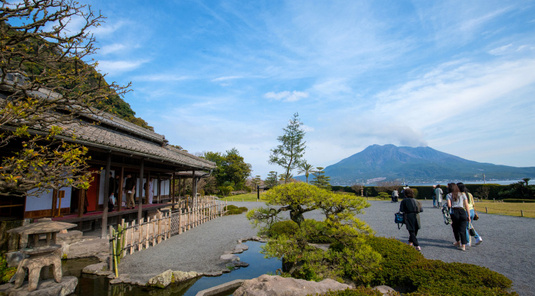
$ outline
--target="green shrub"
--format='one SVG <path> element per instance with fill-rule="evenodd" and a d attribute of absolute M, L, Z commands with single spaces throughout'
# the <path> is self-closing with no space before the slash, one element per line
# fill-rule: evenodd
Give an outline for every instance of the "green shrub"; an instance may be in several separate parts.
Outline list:
<path fill-rule="evenodd" d="M 330 291 L 323 295 L 328 296 L 383 296 L 383 295 L 380 291 L 374 290 L 370 287 L 365 287 L 361 286 L 353 289 L 349 289 L 338 291 Z M 396 295 L 400 295 L 398 294 L 393 294 Z"/>
<path fill-rule="evenodd" d="M 383 256 L 380 268 L 376 271 L 374 279 L 371 283 L 372 286 L 381 285 L 387 285 L 405 294 L 412 295 L 518 295 L 507 291 L 512 285 L 512 281 L 500 274 L 484 267 L 462 263 L 448 263 L 438 260 L 428 260 L 411 247 L 395 239 L 369 236 L 368 241 L 369 245 Z"/>
<path fill-rule="evenodd" d="M 515 293 L 510 293 L 505 291 L 512 286 L 512 281 L 502 275 L 487 268 L 475 265 L 454 262 L 448 263 L 438 260 L 421 260 L 405 269 L 406 275 L 406 279 L 411 282 L 411 285 L 406 287 L 412 290 L 406 292 L 414 292 L 414 295 L 518 295 Z"/>
<path fill-rule="evenodd" d="M 245 207 L 238 207 L 234 205 L 228 205 L 225 207 L 226 215 L 238 215 L 248 211 L 249 210 Z"/>
<path fill-rule="evenodd" d="M 268 236 L 273 237 L 277 237 L 283 235 L 290 237 L 294 235 L 295 235 L 299 228 L 298 224 L 295 222 L 291 220 L 286 220 L 284 221 L 280 221 L 273 224 L 268 231 Z"/>
<path fill-rule="evenodd" d="M 411 282 L 404 282 L 405 278 L 405 274 L 404 270 L 409 266 L 420 260 L 425 260 L 424 256 L 413 248 L 394 238 L 388 238 L 369 236 L 367 242 L 371 247 L 383 257 L 380 269 L 376 273 L 371 285 L 381 285 L 385 284 L 397 289 L 407 284 Z"/>
<path fill-rule="evenodd" d="M 391 197 L 388 193 L 384 192 L 379 192 L 378 197 L 380 199 L 386 200 L 391 198 Z"/>
<path fill-rule="evenodd" d="M 8 267 L 5 259 L 5 255 L 3 254 L 1 255 L 0 256 L 0 284 L 6 283 L 12 278 L 15 273 L 17 269 L 16 267 Z"/>
<path fill-rule="evenodd" d="M 329 236 L 330 230 L 326 223 L 319 221 L 311 219 L 306 219 L 302 225 L 306 234 L 306 238 L 308 242 L 313 243 L 321 244 L 334 242 L 333 238 Z"/>

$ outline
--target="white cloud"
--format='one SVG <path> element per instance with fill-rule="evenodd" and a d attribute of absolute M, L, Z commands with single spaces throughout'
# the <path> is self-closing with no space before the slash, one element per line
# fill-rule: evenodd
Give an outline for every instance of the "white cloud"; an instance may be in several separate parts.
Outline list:
<path fill-rule="evenodd" d="M 144 64 L 148 63 L 150 61 L 148 60 L 121 61 L 100 60 L 97 68 L 104 73 L 117 74 L 119 73 L 131 71 L 138 68 Z"/>
<path fill-rule="evenodd" d="M 222 77 L 219 77 L 212 80 L 214 82 L 218 82 L 232 80 L 243 78 L 242 76 L 226 76 Z"/>
<path fill-rule="evenodd" d="M 114 43 L 114 44 L 107 45 L 102 47 L 99 51 L 100 54 L 105 55 L 106 55 L 122 51 L 128 48 L 127 47 L 125 44 Z"/>
<path fill-rule="evenodd" d="M 102 24 L 99 26 L 91 29 L 91 33 L 93 33 L 97 38 L 101 38 L 113 35 L 114 33 L 128 25 L 128 22 L 121 20 L 120 20 L 113 23 L 106 23 Z"/>
<path fill-rule="evenodd" d="M 276 93 L 274 92 L 269 92 L 265 94 L 264 95 L 265 98 L 279 101 L 290 102 L 295 102 L 300 100 L 309 96 L 309 94 L 305 92 L 295 91 L 284 91 Z"/>
<path fill-rule="evenodd" d="M 141 81 L 160 82 L 165 82 L 182 81 L 190 79 L 192 79 L 191 77 L 179 75 L 169 74 L 154 74 L 150 75 L 146 75 L 134 76 L 133 79 L 135 81 Z"/>

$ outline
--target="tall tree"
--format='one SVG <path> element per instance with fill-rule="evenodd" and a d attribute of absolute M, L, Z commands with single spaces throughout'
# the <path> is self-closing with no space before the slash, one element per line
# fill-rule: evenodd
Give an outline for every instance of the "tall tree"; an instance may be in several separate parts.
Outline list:
<path fill-rule="evenodd" d="M 245 163 L 244 159 L 236 148 L 227 151 L 224 155 L 218 152 L 205 152 L 202 157 L 216 163 L 216 168 L 211 174 L 217 179 L 217 188 L 225 188 L 225 190 L 231 187 L 236 190 L 244 189 L 245 187 L 246 181 L 251 172 L 251 164 Z"/>
<path fill-rule="evenodd" d="M 309 180 L 309 175 L 314 172 L 313 165 L 309 164 L 306 160 L 300 164 L 298 174 L 304 173 L 306 178 L 306 183 L 309 183 L 308 178 Z"/>
<path fill-rule="evenodd" d="M 7 196 L 30 194 L 37 195 L 46 190 L 72 186 L 80 188 L 88 188 L 90 176 L 86 171 L 86 148 L 62 141 L 59 136 L 76 137 L 74 133 L 66 128 L 82 113 L 98 113 L 95 108 L 112 96 L 122 95 L 127 89 L 113 84 L 107 84 L 94 68 L 96 62 L 90 59 L 95 50 L 93 36 L 89 34 L 90 29 L 102 23 L 104 17 L 93 12 L 89 6 L 68 0 L 33 0 L 31 1 L 2 1 L 0 8 L 0 114 L 0 146 L 3 150 L 0 167 L 0 195 Z M 75 22 L 81 25 L 78 29 L 71 24 Z"/>
<path fill-rule="evenodd" d="M 265 185 L 270 188 L 272 188 L 278 185 L 278 179 L 277 172 L 275 171 L 270 171 L 265 181 Z"/>
<path fill-rule="evenodd" d="M 295 113 L 284 130 L 284 135 L 278 137 L 277 139 L 280 143 L 277 147 L 271 150 L 269 161 L 270 164 L 276 164 L 284 168 L 285 183 L 287 183 L 291 175 L 291 171 L 298 167 L 302 161 L 305 152 L 306 144 L 304 140 L 305 132 L 301 127 L 302 123 L 299 119 L 299 114 Z"/>
<path fill-rule="evenodd" d="M 330 177 L 325 175 L 325 172 L 323 167 L 317 167 L 314 173 L 313 174 L 314 178 L 311 183 L 316 186 L 323 189 L 330 190 L 331 190 L 330 179 Z"/>

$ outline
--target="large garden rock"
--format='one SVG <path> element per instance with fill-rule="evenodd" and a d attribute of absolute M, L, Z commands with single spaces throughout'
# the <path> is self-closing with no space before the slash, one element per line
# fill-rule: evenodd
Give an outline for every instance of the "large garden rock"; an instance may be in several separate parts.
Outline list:
<path fill-rule="evenodd" d="M 200 276 L 202 275 L 198 273 L 193 271 L 189 272 L 177 271 L 173 271 L 174 281 L 175 282 L 180 282 L 195 278 Z"/>
<path fill-rule="evenodd" d="M 149 278 L 148 285 L 160 288 L 164 288 L 171 284 L 173 280 L 173 272 L 172 270 L 168 270 L 150 279 Z"/>
<path fill-rule="evenodd" d="M 331 279 L 327 279 L 320 282 L 314 282 L 291 278 L 285 278 L 278 276 L 263 275 L 255 279 L 245 281 L 240 288 L 238 288 L 232 295 L 239 296 L 300 296 L 322 294 L 330 291 L 344 290 L 352 287 L 348 285 L 340 283 Z"/>
<path fill-rule="evenodd" d="M 91 274 L 102 276 L 107 276 L 113 274 L 113 272 L 109 270 L 108 265 L 106 262 L 99 262 L 101 263 L 92 264 L 87 266 L 82 269 L 82 273 Z"/>

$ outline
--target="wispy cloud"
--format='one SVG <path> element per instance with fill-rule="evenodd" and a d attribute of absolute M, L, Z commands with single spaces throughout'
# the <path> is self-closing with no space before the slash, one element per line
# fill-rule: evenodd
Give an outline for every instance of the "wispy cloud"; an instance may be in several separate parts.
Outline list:
<path fill-rule="evenodd" d="M 154 74 L 150 75 L 144 75 L 134 76 L 133 79 L 135 81 L 163 82 L 167 82 L 182 81 L 192 79 L 191 77 L 187 76 L 171 74 Z"/>
<path fill-rule="evenodd" d="M 308 93 L 304 92 L 296 91 L 284 91 L 276 93 L 274 92 L 269 92 L 265 94 L 264 95 L 265 98 L 279 101 L 288 102 L 295 102 L 300 100 L 309 96 Z"/>
<path fill-rule="evenodd" d="M 144 64 L 150 62 L 146 58 L 141 60 L 127 61 L 120 61 L 104 60 L 100 61 L 98 65 L 98 69 L 102 72 L 107 73 L 114 75 L 124 72 L 131 71 L 138 68 Z"/>

